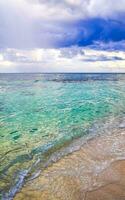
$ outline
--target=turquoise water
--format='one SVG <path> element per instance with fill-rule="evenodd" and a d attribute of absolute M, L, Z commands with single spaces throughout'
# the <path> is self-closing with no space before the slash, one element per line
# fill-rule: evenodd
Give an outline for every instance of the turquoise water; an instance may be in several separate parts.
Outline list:
<path fill-rule="evenodd" d="M 58 151 L 61 147 L 66 146 L 75 139 L 89 134 L 89 131 L 94 124 L 104 121 L 108 121 L 109 118 L 123 117 L 125 113 L 125 75 L 119 74 L 0 74 L 0 191 L 2 199 L 12 199 L 14 193 L 18 190 L 25 180 L 33 174 L 37 167 L 37 163 L 41 163 L 41 165 L 47 161 L 54 151 Z"/>

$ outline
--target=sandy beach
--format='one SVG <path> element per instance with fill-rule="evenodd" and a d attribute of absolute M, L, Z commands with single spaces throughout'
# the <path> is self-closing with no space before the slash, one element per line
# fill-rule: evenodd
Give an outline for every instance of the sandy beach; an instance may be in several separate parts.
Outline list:
<path fill-rule="evenodd" d="M 26 183 L 20 192 L 15 196 L 14 200 L 76 200 L 125 200 L 125 189 L 124 191 L 125 183 L 125 132 L 122 130 L 116 133 L 106 135 L 102 135 L 90 140 L 77 151 L 64 157 L 44 170 L 37 178 Z"/>

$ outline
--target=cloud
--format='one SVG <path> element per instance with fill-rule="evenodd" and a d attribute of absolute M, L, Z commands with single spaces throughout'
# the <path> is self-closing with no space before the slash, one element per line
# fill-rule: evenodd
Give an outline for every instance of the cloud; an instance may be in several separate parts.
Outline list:
<path fill-rule="evenodd" d="M 118 50 L 116 51 L 120 50 L 121 52 L 121 50 L 125 51 L 125 40 L 120 40 L 122 41 L 117 41 L 113 42 L 115 41 L 110 41 L 106 43 L 102 41 L 98 41 L 94 42 L 92 45 L 88 46 L 93 49 L 100 50 L 105 50 L 114 51 Z"/>
<path fill-rule="evenodd" d="M 84 55 L 84 51 L 82 47 L 74 46 L 66 48 L 60 48 L 60 57 L 70 58 L 70 59 L 78 55 Z"/>
<path fill-rule="evenodd" d="M 27 50 L 11 49 L 1 50 L 0 53 L 0 72 L 110 72 L 114 72 L 118 71 L 121 72 L 125 71 L 125 52 L 123 51 L 113 51 L 97 50 L 75 46 L 73 48 L 73 46 L 69 48 L 51 49 L 37 49 Z"/>
<path fill-rule="evenodd" d="M 22 49 L 45 48 L 56 48 L 72 46 L 77 45 L 81 46 L 92 45 L 96 41 L 102 41 L 106 42 L 115 41 L 120 41 L 125 40 L 125 26 L 124 22 L 125 0 L 121 0 L 117 1 L 109 0 L 62 0 L 59 1 L 55 0 L 5 0 L 0 2 L 0 48 L 18 48 Z"/>
<path fill-rule="evenodd" d="M 115 0 L 46 0 L 1 0 L 0 3 L 0 72 L 79 72 L 116 71 L 125 71 L 125 24 L 124 20 L 125 14 L 125 0 L 113 1 Z"/>
<path fill-rule="evenodd" d="M 59 0 L 61 1 L 55 0 L 47 0 L 49 1 L 43 0 L 26 0 L 27 4 L 29 4 L 31 9 L 33 10 L 36 17 L 40 17 L 41 16 L 42 18 L 53 19 L 57 20 L 58 19 L 64 20 L 81 19 L 85 19 L 89 17 L 97 17 L 108 18 L 112 17 L 115 18 L 120 13 L 124 13 L 125 5 L 125 0 L 120 0 L 115 2 L 115 4 L 113 0 L 107 1 L 109 0 L 99 0 L 101 1 L 93 0 Z M 48 12 L 46 14 L 46 8 Z M 37 13 L 35 12 L 36 10 L 37 12 Z"/>
<path fill-rule="evenodd" d="M 120 57 L 115 56 L 111 57 L 108 57 L 107 55 L 107 57 L 103 55 L 99 55 L 101 56 L 96 56 L 88 58 L 82 59 L 84 62 L 91 62 L 104 61 L 102 62 L 107 61 L 118 61 L 125 60 L 125 59 L 124 59 Z"/>

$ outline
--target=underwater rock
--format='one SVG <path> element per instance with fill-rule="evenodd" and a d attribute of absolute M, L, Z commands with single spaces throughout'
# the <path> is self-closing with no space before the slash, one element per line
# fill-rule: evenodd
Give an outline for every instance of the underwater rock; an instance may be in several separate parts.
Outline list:
<path fill-rule="evenodd" d="M 33 133 L 39 129 L 36 128 L 34 128 L 30 130 L 30 133 Z"/>
<path fill-rule="evenodd" d="M 15 140 L 19 139 L 21 135 L 17 135 L 12 138 Z"/>
<path fill-rule="evenodd" d="M 12 134 L 10 135 L 17 133 L 19 131 L 15 130 L 17 131 L 13 131 L 8 134 Z"/>
<path fill-rule="evenodd" d="M 39 80 L 35 80 L 34 82 L 37 83 L 35 82 L 39 82 Z"/>

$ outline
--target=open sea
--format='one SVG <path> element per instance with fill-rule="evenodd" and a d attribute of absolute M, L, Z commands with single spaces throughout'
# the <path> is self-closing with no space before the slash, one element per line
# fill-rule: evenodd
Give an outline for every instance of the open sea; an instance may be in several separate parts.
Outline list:
<path fill-rule="evenodd" d="M 53 162 L 55 162 L 63 156 L 76 150 L 91 137 L 95 137 L 100 134 L 107 134 L 107 133 L 118 129 L 125 128 L 125 74 L 85 74 L 79 73 L 73 74 L 69 73 L 65 74 L 61 73 L 49 74 L 27 74 L 0 74 L 0 199 L 5 200 L 12 200 L 16 192 L 20 190 L 24 183 L 38 176 L 42 170 Z M 75 145 L 77 140 L 82 141 Z"/>

